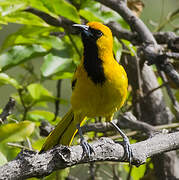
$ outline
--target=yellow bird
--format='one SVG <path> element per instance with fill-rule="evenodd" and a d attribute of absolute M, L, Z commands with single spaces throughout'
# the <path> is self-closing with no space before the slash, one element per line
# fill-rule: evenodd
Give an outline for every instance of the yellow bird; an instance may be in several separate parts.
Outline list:
<path fill-rule="evenodd" d="M 58 144 L 69 145 L 71 144 L 75 134 L 78 132 L 81 140 L 80 143 L 84 151 L 89 157 L 93 150 L 91 147 L 85 140 L 82 135 L 82 132 L 80 126 L 87 117 L 91 118 L 98 117 L 105 117 L 119 132 L 122 136 L 124 141 L 125 156 L 131 161 L 132 156 L 132 152 L 131 147 L 129 141 L 127 137 L 112 121 L 114 113 L 124 104 L 127 95 L 128 79 L 125 71 L 123 67 L 114 59 L 113 54 L 113 39 L 111 31 L 108 27 L 98 22 L 90 22 L 86 25 L 73 24 L 73 27 L 77 29 L 81 32 L 82 41 L 84 47 L 83 56 L 80 63 L 75 72 L 72 82 L 72 88 L 73 90 L 71 100 L 71 108 L 58 124 L 54 130 L 50 133 L 45 142 L 41 150 L 41 152 L 45 151 L 53 147 Z"/>

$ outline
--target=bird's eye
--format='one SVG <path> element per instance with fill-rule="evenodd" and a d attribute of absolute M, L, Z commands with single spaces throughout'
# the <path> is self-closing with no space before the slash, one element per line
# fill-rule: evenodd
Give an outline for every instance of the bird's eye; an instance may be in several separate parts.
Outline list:
<path fill-rule="evenodd" d="M 91 28 L 90 29 L 90 30 L 94 37 L 98 39 L 99 38 L 104 34 L 99 30 Z"/>
<path fill-rule="evenodd" d="M 101 37 L 103 34 L 100 30 L 96 30 L 95 33 L 95 34 L 97 37 Z"/>

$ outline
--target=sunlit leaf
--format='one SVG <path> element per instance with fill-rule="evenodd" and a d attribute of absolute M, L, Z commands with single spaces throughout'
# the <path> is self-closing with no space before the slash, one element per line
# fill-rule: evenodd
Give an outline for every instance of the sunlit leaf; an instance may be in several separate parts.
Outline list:
<path fill-rule="evenodd" d="M 136 52 L 137 50 L 136 46 L 132 45 L 132 43 L 128 41 L 123 39 L 122 41 L 127 47 L 130 52 L 130 53 L 132 56 L 136 56 Z"/>
<path fill-rule="evenodd" d="M 73 5 L 64 0 L 45 0 L 52 4 L 54 9 L 57 14 L 65 17 L 77 23 L 80 23 L 80 18 L 76 9 Z"/>
<path fill-rule="evenodd" d="M 39 84 L 33 83 L 35 84 L 30 84 L 27 88 L 27 89 L 34 101 L 38 102 L 39 101 L 49 101 L 54 102 L 55 99 L 57 99 L 53 96 L 52 95 L 49 91 L 40 84 Z"/>
<path fill-rule="evenodd" d="M 38 150 L 39 150 L 39 152 L 42 147 L 45 141 L 45 138 L 39 138 L 39 139 L 35 141 L 32 145 L 33 149 Z"/>
<path fill-rule="evenodd" d="M 39 44 L 45 46 L 53 47 L 58 49 L 61 47 L 62 49 L 63 45 L 62 40 L 59 38 L 54 36 L 50 36 L 50 33 L 54 31 L 56 32 L 59 31 L 59 28 L 49 27 L 44 27 L 34 26 L 24 25 L 24 26 L 20 28 L 17 32 L 14 33 L 9 35 L 5 40 L 2 45 L 1 50 L 3 50 L 9 47 L 16 45 L 23 45 L 27 44 L 28 45 Z"/>
<path fill-rule="evenodd" d="M 4 5 L 11 5 L 24 3 L 27 1 L 25 0 L 0 0 L 0 4 L 1 6 Z"/>
<path fill-rule="evenodd" d="M 13 34 L 9 36 L 3 44 L 2 46 L 2 50 L 10 46 L 17 45 L 31 45 L 36 44 L 40 45 L 46 49 L 49 50 L 52 48 L 61 49 L 64 47 L 63 41 L 59 38 L 55 36 L 46 35 L 44 36 L 36 34 L 34 36 L 30 35 L 30 36 L 28 35 L 26 36 L 23 32 L 18 34 Z M 30 34 L 30 30 L 29 33 Z"/>
<path fill-rule="evenodd" d="M 53 75 L 51 79 L 55 80 L 64 79 L 71 79 L 73 77 L 74 73 L 72 72 L 60 72 L 58 73 L 54 75 Z"/>
<path fill-rule="evenodd" d="M 57 122 L 52 121 L 54 118 L 54 113 L 48 111 L 42 110 L 35 110 L 28 112 L 27 116 L 29 117 L 28 119 L 37 121 L 46 120 L 47 120 L 51 123 L 55 124 Z M 60 119 L 61 118 L 57 117 L 57 121 L 60 121 Z"/>
<path fill-rule="evenodd" d="M 14 79 L 10 77 L 6 74 L 4 73 L 0 73 L 0 86 L 4 85 L 9 84 L 11 85 L 17 89 L 21 88 L 21 84 L 20 86 L 19 83 Z"/>
<path fill-rule="evenodd" d="M 115 57 L 118 62 L 120 61 L 120 59 L 122 52 L 122 47 L 121 43 L 116 39 L 118 38 L 114 38 L 114 45 L 113 49 Z"/>
<path fill-rule="evenodd" d="M 39 17 L 33 14 L 26 12 L 22 11 L 19 11 L 12 13 L 4 17 L 4 19 L 7 23 L 8 22 L 19 24 L 25 24 L 29 25 L 42 26 L 49 26 L 48 24 Z"/>
<path fill-rule="evenodd" d="M 56 18 L 58 18 L 58 15 L 60 15 L 69 19 L 77 23 L 80 23 L 80 18 L 76 9 L 73 5 L 64 0 L 43 0 L 39 1 L 35 0 L 26 0 L 29 1 L 30 6 L 40 10 L 47 13 L 48 14 Z"/>
<path fill-rule="evenodd" d="M 28 60 L 35 57 L 39 57 L 40 56 L 46 52 L 46 50 L 39 45 L 37 45 L 33 44 L 35 45 L 25 46 L 16 46 L 12 47 L 9 51 L 6 52 L 1 54 L 0 57 L 0 69 L 3 71 L 9 69 L 11 67 L 15 66 Z"/>
<path fill-rule="evenodd" d="M 75 68 L 75 66 L 72 59 L 71 58 L 68 53 L 70 52 L 65 49 L 64 50 L 54 51 L 45 56 L 45 61 L 41 68 L 42 75 L 45 77 L 47 77 L 57 73 L 64 72 L 73 72 Z"/>
<path fill-rule="evenodd" d="M 51 7 L 50 9 L 48 5 L 52 6 L 50 5 L 53 3 L 49 4 L 51 3 L 46 0 L 26 0 L 28 3 L 30 7 L 37 9 L 46 13 L 54 17 L 54 18 L 58 18 L 58 15 L 54 13 L 53 7 L 51 10 Z"/>
<path fill-rule="evenodd" d="M 146 169 L 146 165 L 144 165 L 146 164 L 142 165 L 139 167 L 135 167 L 135 165 L 132 169 L 131 176 L 134 180 L 139 180 L 144 176 Z M 129 172 L 129 168 L 131 168 L 127 165 L 124 165 L 124 169 L 128 172 Z"/>
<path fill-rule="evenodd" d="M 100 21 L 106 23 L 110 22 L 108 21 L 113 21 L 120 22 L 122 18 L 121 18 L 119 14 L 114 11 L 110 9 L 104 9 L 101 5 L 101 4 L 94 1 L 88 0 L 85 1 L 84 0 L 81 6 L 80 11 L 79 10 L 80 15 L 89 21 Z"/>
<path fill-rule="evenodd" d="M 14 12 L 18 10 L 22 10 L 23 9 L 27 6 L 25 2 L 24 4 L 23 2 L 19 4 L 12 4 L 6 5 L 2 5 L 0 1 L 0 6 L 1 4 L 0 8 L 0 12 L 1 16 L 5 16 Z"/>
<path fill-rule="evenodd" d="M 35 124 L 29 121 L 22 121 L 24 122 L 17 123 L 13 123 L 5 124 L 0 126 L 0 143 L 11 142 L 18 142 L 22 141 L 27 137 L 31 135 L 34 130 L 35 126 Z"/>
<path fill-rule="evenodd" d="M 7 159 L 4 154 L 0 151 L 0 166 L 1 166 L 6 163 L 7 163 Z"/>
<path fill-rule="evenodd" d="M 2 154 L 6 157 L 7 161 L 9 161 L 15 158 L 17 155 L 21 150 L 21 149 L 14 147 L 8 145 L 8 142 L 3 142 L 1 143 L 0 141 L 0 150 Z M 25 138 L 24 139 L 25 141 Z"/>

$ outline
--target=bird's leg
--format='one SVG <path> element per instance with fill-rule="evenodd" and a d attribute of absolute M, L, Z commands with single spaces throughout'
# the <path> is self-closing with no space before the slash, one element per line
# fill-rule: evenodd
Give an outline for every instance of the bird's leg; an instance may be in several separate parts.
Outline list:
<path fill-rule="evenodd" d="M 132 160 L 133 155 L 131 145 L 128 138 L 121 130 L 115 123 L 111 121 L 110 123 L 113 125 L 120 134 L 122 136 L 123 140 L 122 144 L 123 144 L 124 149 L 124 153 L 123 160 L 127 160 L 125 159 L 129 160 L 130 165 Z"/>
<path fill-rule="evenodd" d="M 83 136 L 81 126 L 80 128 L 80 124 L 77 125 L 77 126 L 79 137 L 80 135 L 80 145 L 82 146 L 83 150 L 83 157 L 85 153 L 89 158 L 91 154 L 95 152 L 94 151 L 90 145 L 89 143 L 88 145 L 88 143 Z"/>

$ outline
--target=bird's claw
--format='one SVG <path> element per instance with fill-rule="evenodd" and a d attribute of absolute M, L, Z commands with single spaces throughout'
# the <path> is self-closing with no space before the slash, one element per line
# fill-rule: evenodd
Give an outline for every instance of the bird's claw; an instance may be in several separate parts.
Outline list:
<path fill-rule="evenodd" d="M 129 161 L 130 165 L 131 164 L 133 156 L 132 148 L 128 138 L 124 138 L 122 143 L 124 150 L 124 155 L 122 159 L 124 162 L 125 160 Z"/>
<path fill-rule="evenodd" d="M 91 154 L 95 152 L 94 151 L 90 144 L 83 138 L 82 138 L 80 142 L 80 146 L 81 145 L 83 149 L 83 155 L 82 153 L 83 158 L 85 154 L 86 156 L 89 157 L 90 157 Z"/>

